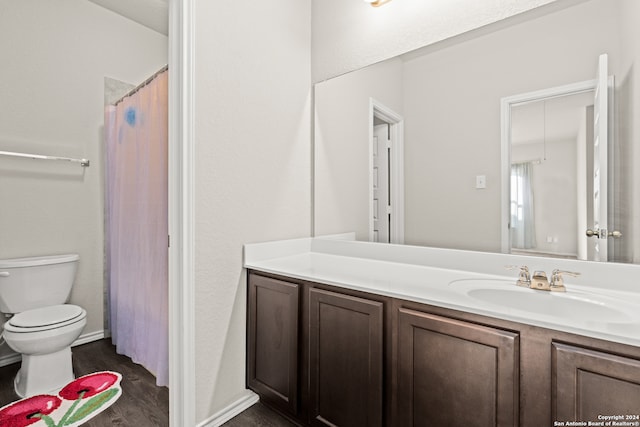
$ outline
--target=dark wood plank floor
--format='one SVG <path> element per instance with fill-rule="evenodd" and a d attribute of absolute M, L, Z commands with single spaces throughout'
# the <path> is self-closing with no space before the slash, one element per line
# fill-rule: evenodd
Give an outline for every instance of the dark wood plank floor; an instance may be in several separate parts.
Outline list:
<path fill-rule="evenodd" d="M 292 423 L 280 415 L 259 402 L 222 425 L 225 427 L 294 427 L 297 425 Z"/>
<path fill-rule="evenodd" d="M 167 387 L 156 387 L 154 376 L 141 366 L 134 363 L 126 356 L 116 354 L 115 348 L 109 339 L 105 339 L 72 348 L 74 373 L 79 376 L 98 371 L 109 370 L 121 373 L 123 377 L 121 384 L 123 392 L 119 399 L 110 407 L 82 426 L 88 427 L 111 427 L 115 426 L 162 427 L 169 427 L 169 395 Z M 296 425 L 261 403 L 257 403 L 242 413 L 225 423 L 223 427 L 291 427 Z M 0 407 L 19 399 L 13 388 L 13 380 L 20 367 L 20 362 L 0 368 Z"/>
<path fill-rule="evenodd" d="M 144 368 L 132 362 L 130 358 L 116 354 L 115 347 L 111 344 L 110 339 L 105 339 L 72 348 L 74 373 L 79 376 L 98 371 L 111 370 L 122 374 L 122 395 L 113 405 L 82 426 L 91 427 L 108 427 L 119 426 L 156 427 L 169 426 L 169 395 L 167 387 L 156 387 L 155 382 L 155 377 Z M 21 364 L 17 363 L 0 368 L 0 407 L 19 399 L 13 389 L 13 380 Z"/>

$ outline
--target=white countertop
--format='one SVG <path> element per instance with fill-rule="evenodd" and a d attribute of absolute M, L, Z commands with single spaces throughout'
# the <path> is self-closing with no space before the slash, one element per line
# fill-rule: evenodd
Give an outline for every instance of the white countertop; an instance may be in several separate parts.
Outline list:
<path fill-rule="evenodd" d="M 573 278 L 565 278 L 567 294 L 531 290 L 515 286 L 517 273 L 504 270 L 504 264 L 525 265 L 525 261 L 539 268 L 535 263 L 564 264 L 554 260 L 542 261 L 536 258 L 406 246 L 389 245 L 343 240 L 309 238 L 245 245 L 245 267 L 249 269 L 427 304 L 543 327 L 636 346 L 640 346 L 640 292 L 636 292 L 624 283 L 616 287 L 600 287 L 584 279 L 585 284 L 572 283 Z M 498 294 L 516 298 L 505 303 L 496 298 L 477 298 L 475 289 L 482 288 L 485 292 L 485 288 L 498 290 Z M 459 268 L 442 268 L 446 265 L 460 264 Z M 554 308 L 545 302 L 561 303 Z M 529 302 L 536 304 L 534 308 L 528 306 Z M 562 265 L 554 268 L 567 268 Z"/>

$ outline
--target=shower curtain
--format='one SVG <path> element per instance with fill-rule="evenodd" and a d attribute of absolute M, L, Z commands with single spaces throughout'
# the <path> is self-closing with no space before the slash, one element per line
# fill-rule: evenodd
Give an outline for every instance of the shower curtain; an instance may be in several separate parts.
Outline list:
<path fill-rule="evenodd" d="M 156 383 L 161 386 L 168 385 L 168 186 L 168 113 L 167 92 L 168 73 L 165 69 L 136 92 L 105 110 L 107 251 L 110 323 L 112 339 L 118 353 L 129 356 L 133 361 L 142 365 L 156 376 Z"/>

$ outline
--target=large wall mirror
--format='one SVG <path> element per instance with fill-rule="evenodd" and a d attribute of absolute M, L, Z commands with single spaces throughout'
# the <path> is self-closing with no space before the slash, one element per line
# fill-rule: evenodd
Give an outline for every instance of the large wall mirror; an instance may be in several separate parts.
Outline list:
<path fill-rule="evenodd" d="M 510 110 L 510 150 L 507 158 L 501 150 L 502 129 L 501 101 L 524 94 L 596 80 L 600 54 L 608 54 L 608 75 L 614 77 L 609 96 L 608 201 L 606 229 L 618 231 L 622 237 L 598 240 L 609 249 L 608 261 L 640 263 L 640 231 L 634 228 L 640 213 L 639 178 L 634 166 L 640 163 L 640 118 L 633 107 L 640 104 L 640 65 L 635 63 L 640 53 L 640 9 L 634 0 L 591 0 L 570 2 L 568 8 L 531 12 L 469 34 L 430 46 L 315 85 L 314 186 L 314 231 L 316 235 L 355 231 L 358 239 L 390 242 L 437 247 L 587 259 L 582 228 L 590 228 L 591 215 L 576 205 L 586 206 L 594 189 L 576 177 L 592 173 L 593 154 L 578 148 L 577 140 L 593 138 L 593 110 L 595 90 L 579 90 L 575 94 L 513 104 Z M 504 200 L 503 172 L 506 168 L 536 183 L 537 233 L 534 240 L 504 247 L 504 213 L 512 200 Z M 383 192 L 390 207 L 381 210 L 378 199 Z M 386 222 L 385 233 L 377 231 Z M 389 169 L 382 174 L 382 163 Z"/>

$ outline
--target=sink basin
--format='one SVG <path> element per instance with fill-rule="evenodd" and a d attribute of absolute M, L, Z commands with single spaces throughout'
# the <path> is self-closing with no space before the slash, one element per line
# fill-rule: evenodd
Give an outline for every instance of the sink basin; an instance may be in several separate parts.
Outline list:
<path fill-rule="evenodd" d="M 566 319 L 574 319 L 584 321 L 588 319 L 600 323 L 624 323 L 637 322 L 636 316 L 632 315 L 633 311 L 626 310 L 624 301 L 604 296 L 591 294 L 568 289 L 566 293 L 541 291 L 516 286 L 512 281 L 508 281 L 485 279 L 466 279 L 454 281 L 450 283 L 453 289 L 471 298 L 493 306 L 498 306 L 510 311 L 514 310 Z"/>

